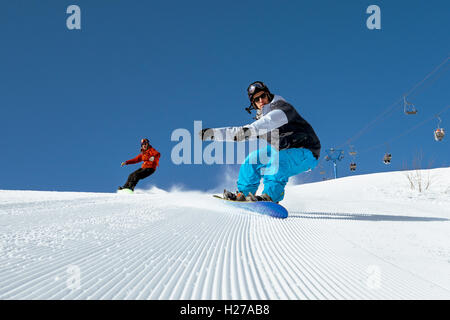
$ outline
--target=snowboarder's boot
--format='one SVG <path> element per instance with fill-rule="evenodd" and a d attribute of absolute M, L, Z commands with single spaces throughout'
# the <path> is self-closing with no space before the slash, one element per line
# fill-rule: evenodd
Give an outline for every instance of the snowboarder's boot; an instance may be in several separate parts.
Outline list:
<path fill-rule="evenodd" d="M 258 196 L 262 199 L 259 201 L 268 201 L 273 202 L 273 201 L 270 196 L 264 193 L 265 194 L 263 194 L 260 196 Z"/>
<path fill-rule="evenodd" d="M 236 192 L 236 194 L 232 192 L 225 190 L 224 190 L 223 194 L 223 198 L 228 200 L 239 201 L 247 201 L 246 198 L 242 192 Z"/>
<path fill-rule="evenodd" d="M 247 201 L 259 201 L 257 197 L 258 196 L 253 195 L 250 191 L 248 195 L 246 198 Z"/>
<path fill-rule="evenodd" d="M 128 189 L 132 191 L 134 191 L 134 187 L 127 186 L 129 185 L 127 184 L 123 185 L 125 186 L 120 186 L 119 185 L 118 190 Z"/>
<path fill-rule="evenodd" d="M 132 189 L 127 187 L 119 186 L 118 189 L 118 191 L 129 193 L 133 193 L 135 191 Z"/>

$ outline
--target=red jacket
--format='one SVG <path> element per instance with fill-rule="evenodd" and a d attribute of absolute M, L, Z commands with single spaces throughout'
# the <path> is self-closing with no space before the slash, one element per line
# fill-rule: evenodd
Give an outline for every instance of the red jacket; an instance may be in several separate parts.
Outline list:
<path fill-rule="evenodd" d="M 130 164 L 134 164 L 143 161 L 142 168 L 151 168 L 156 169 L 156 168 L 159 164 L 160 153 L 152 147 L 151 146 L 145 151 L 144 152 L 141 148 L 141 153 L 136 157 L 132 159 L 126 161 L 125 164 L 129 165 Z M 151 157 L 155 157 L 153 161 L 149 161 Z"/>

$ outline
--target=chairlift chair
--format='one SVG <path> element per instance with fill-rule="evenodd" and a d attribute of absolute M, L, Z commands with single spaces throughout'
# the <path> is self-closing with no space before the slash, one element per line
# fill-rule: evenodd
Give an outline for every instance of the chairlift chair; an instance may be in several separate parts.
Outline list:
<path fill-rule="evenodd" d="M 414 104 L 411 103 L 406 100 L 406 96 L 404 96 L 404 113 L 408 115 L 413 115 L 417 113 L 417 109 L 415 108 Z"/>
<path fill-rule="evenodd" d="M 442 141 L 445 135 L 445 133 L 444 129 L 440 127 L 440 124 L 442 120 L 437 115 L 438 121 L 439 119 L 438 127 L 434 132 L 434 136 L 436 141 Z"/>
<path fill-rule="evenodd" d="M 352 160 L 350 164 L 350 171 L 356 171 L 356 164 L 355 160 L 357 153 L 354 149 L 354 146 L 352 145 L 351 144 L 349 154 L 352 158 Z"/>
<path fill-rule="evenodd" d="M 436 129 L 434 133 L 435 139 L 437 141 L 442 141 L 445 135 L 444 129 L 443 128 L 439 128 L 437 129 Z"/>

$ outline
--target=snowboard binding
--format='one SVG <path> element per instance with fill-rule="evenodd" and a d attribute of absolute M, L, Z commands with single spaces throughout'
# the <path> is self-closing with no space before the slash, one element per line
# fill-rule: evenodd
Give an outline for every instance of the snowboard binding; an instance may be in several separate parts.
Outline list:
<path fill-rule="evenodd" d="M 270 196 L 266 194 L 262 194 L 261 196 L 256 196 L 249 192 L 248 196 L 246 196 L 241 192 L 238 191 L 235 193 L 228 191 L 225 189 L 223 193 L 223 198 L 227 200 L 238 201 L 256 202 L 257 201 L 268 201 L 273 202 L 273 201 Z"/>

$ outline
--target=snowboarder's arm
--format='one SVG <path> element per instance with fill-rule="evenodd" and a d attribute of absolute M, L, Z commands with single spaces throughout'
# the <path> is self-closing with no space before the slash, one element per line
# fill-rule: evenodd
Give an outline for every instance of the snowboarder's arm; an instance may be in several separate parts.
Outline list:
<path fill-rule="evenodd" d="M 280 127 L 288 123 L 288 119 L 286 115 L 282 110 L 277 109 L 271 111 L 254 122 L 247 127 L 249 127 L 257 131 L 261 130 L 270 131 L 271 131 Z"/>
<path fill-rule="evenodd" d="M 140 162 L 142 161 L 142 154 L 139 154 L 138 156 L 132 159 L 125 161 L 125 163 L 126 165 L 139 163 Z"/>
<path fill-rule="evenodd" d="M 202 140 L 229 141 L 241 141 L 250 139 L 254 139 L 263 134 L 267 134 L 267 133 L 284 125 L 288 123 L 287 115 L 281 110 L 277 109 L 269 112 L 265 115 L 251 124 L 239 127 L 230 127 L 209 129 L 208 134 L 201 135 L 207 138 Z"/>

